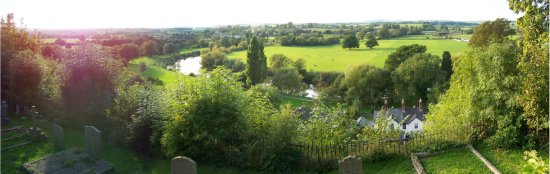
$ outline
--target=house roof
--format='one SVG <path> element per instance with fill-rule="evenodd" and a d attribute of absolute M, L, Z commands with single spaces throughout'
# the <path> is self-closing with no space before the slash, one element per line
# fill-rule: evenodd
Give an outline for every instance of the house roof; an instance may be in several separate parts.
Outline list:
<path fill-rule="evenodd" d="M 404 112 L 401 108 L 390 108 L 385 114 L 384 111 L 380 112 L 384 114 L 382 116 L 390 115 L 397 123 L 398 123 L 402 122 L 405 117 L 406 119 L 404 123 L 408 124 L 414 120 L 417 117 L 420 121 L 424 121 L 425 119 L 424 115 L 428 112 L 424 109 L 420 110 L 419 108 L 405 108 Z M 379 110 L 375 110 L 373 115 L 373 119 L 376 120 L 378 117 Z"/>
<path fill-rule="evenodd" d="M 373 126 L 374 124 L 375 123 L 371 121 L 362 116 L 360 117 L 356 120 L 356 124 L 361 127 L 363 128 L 364 127 L 368 125 L 369 126 Z"/>

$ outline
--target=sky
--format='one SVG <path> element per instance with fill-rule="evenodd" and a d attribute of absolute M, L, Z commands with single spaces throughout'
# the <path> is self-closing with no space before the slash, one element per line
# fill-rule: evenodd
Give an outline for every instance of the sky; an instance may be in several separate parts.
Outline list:
<path fill-rule="evenodd" d="M 334 0 L 328 1 L 310 0 L 188 0 L 50 0 L 0 0 L 0 13 L 4 18 L 7 13 L 15 13 L 15 18 L 22 18 L 27 28 L 54 29 L 112 28 L 156 28 L 179 27 L 202 27 L 240 24 L 291 23 L 325 23 L 358 22 L 377 20 L 441 20 L 464 21 L 482 21 L 493 20 L 497 18 L 506 18 L 514 21 L 518 16 L 509 9 L 507 0 Z"/>

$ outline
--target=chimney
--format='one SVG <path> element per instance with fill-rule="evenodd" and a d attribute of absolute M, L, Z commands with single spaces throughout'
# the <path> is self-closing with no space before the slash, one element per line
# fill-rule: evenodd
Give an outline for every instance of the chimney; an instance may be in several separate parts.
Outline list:
<path fill-rule="evenodd" d="M 423 106 L 422 99 L 420 99 L 419 102 L 418 106 L 419 104 L 418 108 L 419 106 L 419 111 L 423 111 Z"/>
<path fill-rule="evenodd" d="M 401 100 L 402 108 L 401 106 L 402 112 L 405 112 L 405 100 L 403 99 Z"/>
<path fill-rule="evenodd" d="M 384 98 L 384 111 L 387 111 L 388 109 L 388 103 L 387 98 Z"/>

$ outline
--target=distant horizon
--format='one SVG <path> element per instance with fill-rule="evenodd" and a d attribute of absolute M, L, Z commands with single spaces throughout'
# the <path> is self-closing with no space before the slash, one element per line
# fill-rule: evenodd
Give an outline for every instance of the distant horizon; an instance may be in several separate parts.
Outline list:
<path fill-rule="evenodd" d="M 118 1 L 100 0 L 80 0 L 76 1 L 66 0 L 35 1 L 31 0 L 5 0 L 0 3 L 0 13 L 4 18 L 7 13 L 14 13 L 17 22 L 21 17 L 26 27 L 30 29 L 51 29 L 55 30 L 66 29 L 148 28 L 200 28 L 217 27 L 231 25 L 248 25 L 281 24 L 291 22 L 298 24 L 309 23 L 321 23 L 325 24 L 344 23 L 364 23 L 370 21 L 461 21 L 467 22 L 495 20 L 497 18 L 503 18 L 513 21 L 520 16 L 509 9 L 507 0 L 486 0 L 482 1 L 472 0 L 421 0 L 411 1 L 407 0 L 383 1 L 369 1 L 343 0 L 331 3 L 284 0 L 258 3 L 253 1 L 245 0 L 223 1 L 209 0 L 182 2 L 173 2 L 168 0 L 146 1 L 134 1 L 122 0 Z"/>

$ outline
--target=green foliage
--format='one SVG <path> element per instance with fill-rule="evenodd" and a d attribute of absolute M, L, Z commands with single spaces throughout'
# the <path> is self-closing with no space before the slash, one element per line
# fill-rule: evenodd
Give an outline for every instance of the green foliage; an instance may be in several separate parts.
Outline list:
<path fill-rule="evenodd" d="M 118 50 L 118 56 L 125 59 L 125 64 L 132 59 L 133 59 L 139 56 L 139 46 L 135 44 L 123 44 Z"/>
<path fill-rule="evenodd" d="M 147 82 L 128 84 L 132 81 L 126 81 L 127 85 L 121 85 L 116 89 L 117 96 L 113 99 L 113 103 L 110 108 L 107 109 L 107 116 L 113 120 L 114 120 L 115 125 L 124 125 L 123 127 L 113 126 L 112 131 L 123 134 L 127 145 L 137 151 L 146 153 L 157 152 L 161 149 L 159 147 L 162 125 L 162 121 L 165 120 L 165 98 L 162 87 L 160 86 L 153 85 Z"/>
<path fill-rule="evenodd" d="M 502 18 L 499 18 L 494 21 L 488 21 L 483 23 L 474 29 L 474 33 L 468 43 L 469 46 L 474 47 L 486 47 L 494 43 L 503 43 L 507 40 L 507 36 L 514 34 L 514 30 L 510 26 L 510 21 Z"/>
<path fill-rule="evenodd" d="M 516 23 L 520 31 L 520 35 L 518 45 L 522 49 L 523 53 L 519 60 L 518 67 L 520 71 L 521 91 L 518 95 L 517 101 L 524 111 L 523 116 L 526 119 L 529 130 L 529 138 L 536 141 L 539 145 L 548 143 L 548 128 L 549 102 L 548 98 L 549 94 L 549 57 L 548 48 L 549 34 L 548 30 L 549 22 L 549 0 L 509 0 L 509 7 L 516 13 L 523 13 L 523 15 L 517 19 Z"/>
<path fill-rule="evenodd" d="M 261 107 L 267 107 L 266 103 L 256 103 L 257 100 L 249 97 L 236 79 L 227 69 L 218 68 L 210 73 L 201 75 L 191 78 L 186 78 L 174 89 L 170 91 L 169 104 L 168 108 L 169 113 L 168 122 L 164 122 L 164 133 L 161 140 L 163 151 L 166 156 L 173 156 L 181 154 L 200 161 L 205 160 L 211 160 L 211 162 L 219 162 L 225 160 L 228 155 L 240 149 L 251 132 L 260 134 L 265 131 L 261 125 L 256 129 L 250 125 L 258 125 L 267 124 L 267 120 L 263 119 L 264 116 L 269 115 L 270 110 Z M 257 110 L 254 108 L 263 108 Z"/>
<path fill-rule="evenodd" d="M 367 41 L 365 43 L 366 47 L 370 48 L 371 49 L 374 47 L 379 45 L 378 42 L 375 37 L 368 37 Z"/>
<path fill-rule="evenodd" d="M 516 146 L 522 140 L 521 133 L 523 122 L 519 116 L 520 112 L 519 108 L 514 104 L 515 95 L 518 90 L 518 72 L 516 68 L 518 56 L 513 48 L 507 45 L 493 44 L 486 49 L 482 48 L 473 49 L 455 62 L 455 68 L 452 76 L 449 90 L 440 99 L 439 103 L 435 105 L 430 105 L 430 112 L 427 116 L 426 131 L 458 132 L 475 127 L 480 129 L 475 134 L 482 135 L 488 137 L 486 141 L 493 146 L 510 148 Z"/>
<path fill-rule="evenodd" d="M 157 43 L 155 41 L 149 40 L 145 42 L 141 45 L 141 51 L 142 55 L 148 56 L 152 56 L 153 55 L 158 54 L 157 47 Z"/>
<path fill-rule="evenodd" d="M 524 158 L 527 162 L 523 165 L 522 173 L 525 174 L 545 174 L 549 172 L 549 166 L 547 162 L 546 162 L 541 158 L 537 155 L 537 151 L 533 150 L 531 151 L 525 151 L 524 154 Z"/>
<path fill-rule="evenodd" d="M 10 91 L 9 86 L 10 86 L 9 79 L 10 75 L 9 66 L 11 60 L 14 59 L 15 54 L 21 51 L 28 50 L 34 53 L 38 53 L 40 50 L 40 37 L 41 36 L 29 33 L 26 28 L 22 27 L 17 27 L 15 23 L 14 14 L 9 12 L 6 16 L 6 18 L 2 17 L 0 21 L 1 31 L 0 30 L 1 40 L 1 80 L 1 96 L 8 96 Z M 22 22 L 20 26 L 25 26 Z"/>
<path fill-rule="evenodd" d="M 178 51 L 176 45 L 175 45 L 172 43 L 168 43 L 164 44 L 162 53 L 165 54 L 170 54 L 174 53 Z"/>
<path fill-rule="evenodd" d="M 351 50 L 353 48 L 359 48 L 359 41 L 355 35 L 346 35 L 341 42 L 341 46 L 343 49 L 348 48 Z"/>
<path fill-rule="evenodd" d="M 250 88 L 247 92 L 252 96 L 258 98 L 264 98 L 268 100 L 273 104 L 277 104 L 281 102 L 279 91 L 277 88 L 267 83 L 261 83 L 250 87 Z"/>
<path fill-rule="evenodd" d="M 8 72 L 10 72 L 8 78 L 10 93 L 8 93 L 8 98 L 12 101 L 18 103 L 27 105 L 36 104 L 38 98 L 39 100 L 40 94 L 39 86 L 42 79 L 42 66 L 43 58 L 29 50 L 26 51 L 22 51 L 15 54 L 10 62 Z"/>
<path fill-rule="evenodd" d="M 300 121 L 298 128 L 298 138 L 299 142 L 313 143 L 317 145 L 326 144 L 336 144 L 347 143 L 352 141 L 352 137 L 358 132 L 357 127 L 354 119 L 349 119 L 350 117 L 346 115 L 342 106 L 340 105 L 333 107 L 329 107 L 321 103 L 322 99 L 318 98 L 316 102 L 312 109 L 312 115 L 309 119 Z"/>
<path fill-rule="evenodd" d="M 453 72 L 453 62 L 451 58 L 451 55 L 449 51 L 444 51 L 442 57 L 441 65 L 441 69 L 443 69 L 446 73 L 446 80 L 447 82 L 450 78 Z"/>
<path fill-rule="evenodd" d="M 411 45 L 405 45 L 398 48 L 395 52 L 391 53 L 385 61 L 385 63 L 384 68 L 390 71 L 391 72 L 398 68 L 400 64 L 416 54 L 423 53 L 425 53 L 427 49 L 424 45 L 413 44 Z"/>
<path fill-rule="evenodd" d="M 248 85 L 254 85 L 260 83 L 264 81 L 267 75 L 267 62 L 266 57 L 264 53 L 264 50 L 263 41 L 255 36 L 253 36 L 250 40 L 249 45 L 250 43 L 247 53 L 247 65 L 245 70 L 245 74 L 247 77 L 247 81 L 246 81 Z"/>
<path fill-rule="evenodd" d="M 401 98 L 408 100 L 408 103 L 412 103 L 420 98 L 426 100 L 428 92 L 428 88 L 432 88 L 436 83 L 443 83 L 445 80 L 446 72 L 440 68 L 440 61 L 438 57 L 434 55 L 428 54 L 417 54 L 404 61 L 391 75 L 395 90 L 395 94 Z"/>
<path fill-rule="evenodd" d="M 336 79 L 334 83 L 331 87 L 334 91 L 330 94 L 336 95 L 340 94 L 344 96 L 347 103 L 351 104 L 355 100 L 359 100 L 360 106 L 364 106 L 375 105 L 380 104 L 381 98 L 390 82 L 389 75 L 385 70 L 369 65 L 361 64 L 363 65 L 354 65 L 349 67 L 343 75 L 340 81 Z M 343 93 L 338 92 L 342 91 Z"/>
<path fill-rule="evenodd" d="M 204 68 L 209 71 L 214 69 L 218 66 L 223 66 L 225 65 L 227 61 L 227 57 L 226 57 L 224 52 L 221 50 L 217 48 L 214 48 L 210 51 L 205 49 L 205 51 L 202 51 L 201 49 L 201 62 L 202 68 Z"/>
<path fill-rule="evenodd" d="M 272 84 L 284 93 L 289 94 L 299 93 L 303 87 L 304 86 L 302 82 L 303 76 L 299 74 L 297 70 L 293 68 L 283 68 L 275 71 L 274 74 L 271 79 L 272 80 Z"/>
<path fill-rule="evenodd" d="M 115 96 L 116 83 L 115 83 L 121 69 L 121 63 L 111 57 L 111 53 L 107 50 L 103 49 L 96 45 L 86 45 L 72 50 L 68 50 L 64 57 L 67 74 L 67 78 L 62 84 L 62 98 L 66 113 L 64 121 L 78 124 L 76 125 L 84 124 L 99 123 L 104 117 L 104 111 L 112 104 L 112 100 Z"/>
<path fill-rule="evenodd" d="M 269 65 L 271 70 L 274 71 L 278 70 L 278 69 L 286 67 L 292 64 L 293 64 L 293 60 L 289 58 L 282 54 L 274 54 L 270 56 L 270 61 Z"/>

